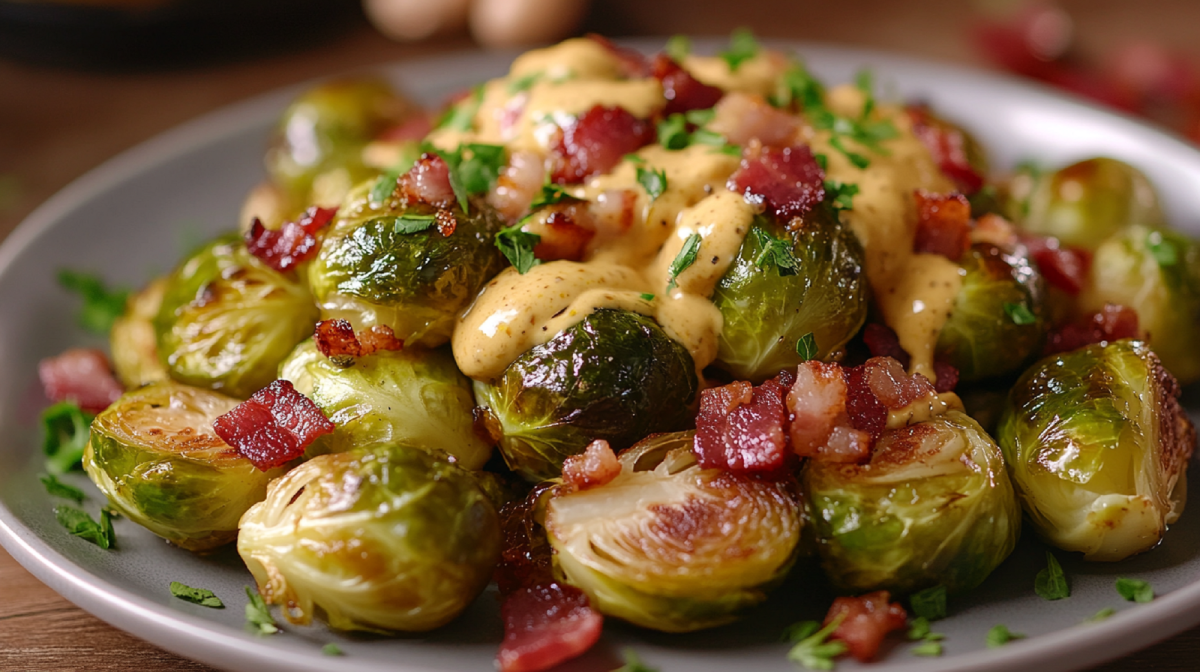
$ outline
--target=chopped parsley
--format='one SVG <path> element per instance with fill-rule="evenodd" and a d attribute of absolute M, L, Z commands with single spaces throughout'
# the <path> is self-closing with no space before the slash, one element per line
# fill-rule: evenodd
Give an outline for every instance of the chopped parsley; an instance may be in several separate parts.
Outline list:
<path fill-rule="evenodd" d="M 686 148 L 690 143 L 686 119 L 684 114 L 676 113 L 670 115 L 657 124 L 658 143 L 668 150 L 678 150 Z"/>
<path fill-rule="evenodd" d="M 521 275 L 527 272 L 533 267 L 541 262 L 534 255 L 533 248 L 542 240 L 539 235 L 522 230 L 522 221 L 512 226 L 503 229 L 495 235 L 495 244 L 510 263 Z"/>
<path fill-rule="evenodd" d="M 943 655 L 943 645 L 938 641 L 928 640 L 915 647 L 911 651 L 912 654 L 917 656 L 934 657 Z"/>
<path fill-rule="evenodd" d="M 622 656 L 624 660 L 624 665 L 612 671 L 614 672 L 658 672 L 657 669 L 646 665 L 642 662 L 634 650 L 630 648 L 625 648 L 622 652 Z"/>
<path fill-rule="evenodd" d="M 692 45 L 690 38 L 685 35 L 674 35 L 668 39 L 664 48 L 665 53 L 673 60 L 677 62 L 681 62 L 690 54 Z"/>
<path fill-rule="evenodd" d="M 57 277 L 59 284 L 65 289 L 79 295 L 83 300 L 83 305 L 77 317 L 80 326 L 90 332 L 103 335 L 107 335 L 113 324 L 124 312 L 130 292 L 124 289 L 109 289 L 102 280 L 93 275 L 64 269 L 59 271 Z"/>
<path fill-rule="evenodd" d="M 645 301 L 653 301 L 655 297 L 655 294 L 649 293 L 640 293 L 640 298 Z"/>
<path fill-rule="evenodd" d="M 831 132 L 830 144 L 858 168 L 865 169 L 870 163 L 869 158 L 848 148 L 844 141 L 850 140 L 876 154 L 887 155 L 887 150 L 879 143 L 897 137 L 899 133 L 892 122 L 885 120 L 873 120 L 869 118 L 875 107 L 874 98 L 869 89 L 872 84 L 870 76 L 859 74 L 858 86 L 868 93 L 863 109 L 857 118 L 836 115 L 824 105 L 824 89 L 800 64 L 796 64 L 781 76 L 781 84 L 773 101 L 779 107 L 790 107 L 798 103 L 815 128 Z"/>
<path fill-rule="evenodd" d="M 48 494 L 52 496 L 75 501 L 77 504 L 81 504 L 85 498 L 85 493 L 78 488 L 62 482 L 53 474 L 44 474 L 40 476 L 40 480 Z"/>
<path fill-rule="evenodd" d="M 1124 600 L 1140 603 L 1147 603 L 1152 601 L 1155 597 L 1153 588 L 1148 582 L 1138 579 L 1133 579 L 1121 577 L 1116 580 L 1115 585 L 1116 590 Z"/>
<path fill-rule="evenodd" d="M 664 170 L 649 170 L 639 165 L 636 168 L 636 177 L 637 181 L 646 191 L 650 195 L 651 200 L 655 200 L 665 192 L 668 186 L 667 177 Z"/>
<path fill-rule="evenodd" d="M 469 196 L 485 193 L 492 187 L 506 163 L 506 149 L 500 145 L 469 143 L 460 146 L 452 152 L 446 152 L 426 143 L 422 147 L 422 151 L 437 154 L 447 163 L 450 184 L 459 205 L 464 213 L 469 213 Z"/>
<path fill-rule="evenodd" d="M 853 210 L 853 199 L 860 191 L 857 184 L 841 182 L 837 180 L 830 179 L 823 182 L 831 212 L 836 218 L 841 212 Z M 821 154 L 822 159 L 826 158 Z"/>
<path fill-rule="evenodd" d="M 761 48 L 753 33 L 749 28 L 741 27 L 732 31 L 729 48 L 718 55 L 726 62 L 731 72 L 735 72 L 742 63 L 753 58 L 760 52 Z"/>
<path fill-rule="evenodd" d="M 470 95 L 465 99 L 451 106 L 438 120 L 435 125 L 436 129 L 446 129 L 465 132 L 470 130 L 473 126 L 475 117 L 481 105 L 484 94 L 483 84 L 475 87 Z"/>
<path fill-rule="evenodd" d="M 429 229 L 436 223 L 436 216 L 431 214 L 427 215 L 413 214 L 405 214 L 396 217 L 388 218 L 383 218 L 382 221 L 391 223 L 396 233 L 401 235 L 421 232 Z"/>
<path fill-rule="evenodd" d="M 839 640 L 827 641 L 829 636 L 839 627 L 844 618 L 844 613 L 823 628 L 817 621 L 807 621 L 791 626 L 786 634 L 795 644 L 786 655 L 790 661 L 812 670 L 831 670 L 834 666 L 834 658 L 846 652 L 847 648 L 845 643 Z"/>
<path fill-rule="evenodd" d="M 1037 321 L 1037 318 L 1024 303 L 1009 303 L 1005 302 L 1003 306 L 1004 311 L 1011 321 L 1015 324 L 1023 326 L 1033 324 Z"/>
<path fill-rule="evenodd" d="M 702 239 L 699 233 L 692 233 L 685 240 L 681 249 L 669 266 L 669 282 L 667 286 L 667 291 L 669 291 L 677 286 L 677 279 L 680 274 L 694 263 L 697 257 Z"/>
<path fill-rule="evenodd" d="M 46 468 L 52 474 L 61 474 L 79 467 L 90 432 L 90 425 L 94 416 L 81 410 L 79 406 L 70 402 L 60 402 L 45 409 L 40 418 L 43 434 L 43 451 L 47 457 Z"/>
<path fill-rule="evenodd" d="M 779 77 L 776 94 L 771 98 L 772 105 L 782 108 L 790 108 L 795 106 L 805 110 L 824 108 L 824 86 L 810 74 L 802 64 L 795 63 Z"/>
<path fill-rule="evenodd" d="M 939 585 L 912 594 L 909 598 L 910 604 L 916 616 L 925 618 L 931 621 L 935 621 L 946 617 L 947 612 L 946 589 L 944 585 Z"/>
<path fill-rule="evenodd" d="M 115 535 L 111 521 L 111 514 L 106 510 L 102 510 L 99 522 L 95 521 L 91 516 L 81 509 L 65 505 L 61 505 L 54 508 L 55 516 L 58 522 L 73 535 L 80 537 L 106 550 L 115 546 Z"/>
<path fill-rule="evenodd" d="M 873 73 L 868 69 L 863 69 L 856 74 L 855 83 L 856 87 L 865 94 L 865 99 L 862 117 L 867 117 L 874 108 L 875 102 L 873 91 L 874 87 L 874 80 Z"/>
<path fill-rule="evenodd" d="M 808 332 L 797 341 L 796 346 L 796 353 L 805 361 L 809 361 L 816 358 L 818 354 L 818 349 L 813 332 Z"/>
<path fill-rule="evenodd" d="M 1111 607 L 1107 607 L 1100 610 L 1084 621 L 1085 623 L 1094 622 L 1099 622 L 1108 619 L 1116 613 L 1115 609 Z"/>
<path fill-rule="evenodd" d="M 554 205 L 564 201 L 575 201 L 582 200 L 569 194 L 562 185 L 551 182 L 547 179 L 539 192 L 534 198 L 530 205 L 530 210 L 535 210 L 542 207 L 550 205 Z"/>
<path fill-rule="evenodd" d="M 397 169 L 392 169 L 382 174 L 373 185 L 369 193 L 369 201 L 370 205 L 375 206 L 381 205 L 387 201 L 395 191 L 401 171 Z"/>
<path fill-rule="evenodd" d="M 761 249 L 754 261 L 754 265 L 759 268 L 775 267 L 780 276 L 789 276 L 796 275 L 799 270 L 799 264 L 793 253 L 791 240 L 775 238 L 762 228 L 756 227 L 751 230 L 752 235 Z"/>
<path fill-rule="evenodd" d="M 172 581 L 170 585 L 170 591 L 173 596 L 182 600 L 203 606 L 213 608 L 224 608 L 224 604 L 212 591 L 205 589 L 191 587 L 177 581 Z"/>
<path fill-rule="evenodd" d="M 918 617 L 913 620 L 907 635 L 910 640 L 923 642 L 910 651 L 913 655 L 922 656 L 940 656 L 943 652 L 941 641 L 946 637 L 942 634 L 931 631 L 929 620 L 925 617 Z"/>
<path fill-rule="evenodd" d="M 985 641 L 988 648 L 998 648 L 1014 640 L 1026 638 L 1024 634 L 1011 632 L 1005 625 L 999 624 L 990 629 L 987 634 Z"/>
<path fill-rule="evenodd" d="M 1170 268 L 1179 263 L 1180 253 L 1177 245 L 1174 241 L 1164 237 L 1160 231 L 1152 231 L 1147 234 L 1145 246 L 1157 263 L 1162 268 Z"/>
<path fill-rule="evenodd" d="M 507 89 L 507 93 L 511 95 L 526 91 L 532 87 L 544 74 L 539 71 L 527 74 L 509 82 Z"/>
<path fill-rule="evenodd" d="M 1060 564 L 1051 552 L 1046 551 L 1047 567 L 1039 571 L 1035 580 L 1035 593 L 1044 599 L 1051 601 L 1070 597 L 1070 589 L 1065 575 Z"/>
<path fill-rule="evenodd" d="M 250 587 L 246 587 L 245 590 L 249 600 L 245 608 L 245 615 L 247 623 L 257 634 L 266 635 L 277 633 L 279 629 L 265 602 L 261 596 Z"/>
<path fill-rule="evenodd" d="M 322 647 L 322 654 L 328 656 L 340 656 L 344 655 L 343 651 L 337 645 L 332 643 L 328 643 Z"/>
<path fill-rule="evenodd" d="M 705 128 L 704 125 L 710 122 L 715 114 L 713 110 L 707 109 L 672 114 L 658 123 L 657 132 L 659 144 L 669 150 L 681 150 L 693 145 L 704 145 L 713 147 L 722 152 L 740 156 L 741 148 L 729 144 L 725 136 Z M 695 130 L 689 131 L 689 125 L 696 126 Z"/>
<path fill-rule="evenodd" d="M 711 122 L 715 117 L 716 113 L 714 108 L 707 108 L 688 111 L 682 114 L 687 122 L 698 126 L 702 126 Z"/>
<path fill-rule="evenodd" d="M 865 169 L 870 165 L 870 161 L 866 156 L 852 151 L 845 147 L 842 141 L 842 136 L 837 135 L 833 135 L 830 140 L 830 145 L 836 149 L 841 153 L 856 167 L 860 169 Z"/>

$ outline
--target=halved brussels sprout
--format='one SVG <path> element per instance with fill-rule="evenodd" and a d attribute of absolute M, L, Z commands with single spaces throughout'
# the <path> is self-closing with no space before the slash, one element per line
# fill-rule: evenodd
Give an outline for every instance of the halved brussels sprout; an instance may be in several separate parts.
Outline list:
<path fill-rule="evenodd" d="M 1134 308 L 1138 316 L 1139 336 L 1146 340 L 1168 370 L 1184 385 L 1200 379 L 1200 279 L 1200 245 L 1176 232 L 1132 225 L 1096 248 L 1090 272 L 1090 279 L 1079 297 L 1079 308 L 1085 312 L 1100 311 L 1107 302 Z"/>
<path fill-rule="evenodd" d="M 82 463 L 89 476 L 119 513 L 180 547 L 194 551 L 207 551 L 235 540 L 239 520 L 243 513 L 266 496 L 268 482 L 284 472 L 283 468 L 262 472 L 217 436 L 212 429 L 213 421 L 239 404 L 237 400 L 218 393 L 168 381 L 155 383 L 127 393 L 95 418 Z"/>
<path fill-rule="evenodd" d="M 161 306 L 154 320 L 158 352 L 172 379 L 215 390 L 244 399 L 274 380 L 279 365 L 296 344 L 311 334 L 319 313 L 306 287 L 287 275 L 280 274 L 254 258 L 238 237 L 225 235 L 188 257 L 168 278 Z"/>
<path fill-rule="evenodd" d="M 339 629 L 377 631 L 427 631 L 449 622 L 477 597 L 489 581 L 501 549 L 500 521 L 488 497 L 477 486 L 473 475 L 451 463 L 444 454 L 392 444 L 316 457 L 271 483 L 266 500 L 250 509 L 241 520 L 237 550 L 253 575 L 266 602 L 282 604 L 285 617 L 293 623 L 310 624 L 316 606 L 324 610 L 330 625 Z"/>
<path fill-rule="evenodd" d="M 1042 360 L 1023 375 L 1011 391 L 997 433 L 1014 485 L 1029 519 L 1040 536 L 1061 549 L 1082 552 L 1088 560 L 1115 561 L 1152 548 L 1182 512 L 1186 488 L 1186 468 L 1196 440 L 1195 430 L 1177 402 L 1178 386 L 1145 343 L 1123 339 L 1106 345 L 1096 344 Z"/>
<path fill-rule="evenodd" d="M 959 411 L 950 411 L 925 422 L 885 432 L 878 441 L 868 464 L 860 465 L 810 461 L 802 476 L 805 497 L 811 506 L 818 549 L 826 573 L 837 590 L 855 593 L 884 589 L 902 595 L 942 583 L 951 592 L 967 591 L 982 582 L 1012 551 L 1019 535 L 1021 514 L 998 447 L 975 421 Z"/>
<path fill-rule="evenodd" d="M 796 558 L 802 524 L 793 481 L 764 479 L 699 467 L 691 448 L 694 431 L 652 436 L 620 455 L 621 473 L 605 485 L 575 492 L 554 491 L 546 504 L 545 525 L 556 568 L 572 584 L 587 594 L 592 607 L 607 615 L 665 632 L 686 632 L 734 621 L 742 611 L 765 600 L 769 591 L 783 580 Z"/>
<path fill-rule="evenodd" d="M 370 202 L 370 182 L 356 187 L 347 198 L 309 271 L 309 280 L 325 318 L 347 319 L 357 329 L 378 325 L 391 327 L 396 336 L 407 343 L 435 347 L 448 341 L 458 314 L 464 310 L 487 282 L 502 269 L 506 261 L 492 240 L 503 224 L 493 210 L 481 202 L 473 203 L 467 216 L 457 206 L 451 211 L 457 222 L 452 234 L 442 235 L 432 219 L 438 210 L 425 204 L 402 206 L 392 199 L 382 204 Z M 414 230 L 413 226 L 423 224 L 428 228 Z"/>
<path fill-rule="evenodd" d="M 474 404 L 470 381 L 458 371 L 451 354 L 442 350 L 382 350 L 367 356 L 355 358 L 349 366 L 339 366 L 318 352 L 313 340 L 301 342 L 280 367 L 280 377 L 292 381 L 296 388 L 311 399 L 336 426 L 334 433 L 316 438 L 305 453 L 309 457 L 329 452 L 345 452 L 353 448 L 385 443 L 397 443 L 429 449 L 441 449 L 456 459 L 459 466 L 472 470 L 481 468 L 490 456 L 491 447 L 474 432 L 472 411 Z"/>
<path fill-rule="evenodd" d="M 151 382 L 166 380 L 169 376 L 158 355 L 153 321 L 159 310 L 167 284 L 165 276 L 155 279 L 139 292 L 129 299 L 124 314 L 114 322 L 109 336 L 113 365 L 118 378 L 126 388 L 135 388 Z"/>
<path fill-rule="evenodd" d="M 1019 371 L 1030 358 L 1040 351 L 1046 328 L 1043 304 L 1045 293 L 1043 279 L 1024 256 L 1006 253 L 994 245 L 978 242 L 971 247 L 960 262 L 964 270 L 962 284 L 951 312 L 939 335 L 935 351 L 938 358 L 956 367 L 963 381 L 973 381 Z"/>
<path fill-rule="evenodd" d="M 866 317 L 868 291 L 864 273 L 864 251 L 854 234 L 846 227 L 828 217 L 824 208 L 817 208 L 807 222 L 795 219 L 786 227 L 767 216 L 757 216 L 736 257 L 711 296 L 724 320 L 719 339 L 716 365 L 729 371 L 737 379 L 759 382 L 806 361 L 797 351 L 797 342 L 808 333 L 814 334 L 818 358 L 825 358 L 845 344 L 860 329 Z M 773 262 L 772 254 L 791 254 L 797 265 L 792 270 Z M 764 249 L 780 245 L 779 250 Z"/>
<path fill-rule="evenodd" d="M 1047 174 L 1030 168 L 1020 172 L 1008 183 L 1007 215 L 1027 230 L 1040 235 L 1056 237 L 1067 245 L 1092 249 L 1128 225 L 1162 225 L 1163 217 L 1155 190 L 1149 181 L 1140 171 L 1125 163 L 1111 158 L 1099 157 L 1076 162 Z"/>
<path fill-rule="evenodd" d="M 668 337 L 654 319 L 628 311 L 602 309 L 515 359 L 495 383 L 475 382 L 477 404 L 489 410 L 495 421 L 500 450 L 509 467 L 532 483 L 559 476 L 565 458 L 583 451 L 592 440 L 603 439 L 619 450 L 652 433 L 688 427 L 698 386 L 693 360 L 686 349 Z"/>

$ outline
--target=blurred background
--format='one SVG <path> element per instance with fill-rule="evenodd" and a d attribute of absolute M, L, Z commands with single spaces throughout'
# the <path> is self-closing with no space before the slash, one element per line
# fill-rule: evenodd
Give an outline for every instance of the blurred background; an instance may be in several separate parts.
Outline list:
<path fill-rule="evenodd" d="M 1200 0 L 920 0 L 837 0 L 363 0 L 0 0 L 0 240 L 51 194 L 115 154 L 195 116 L 265 91 L 346 70 L 474 48 L 525 46 L 592 31 L 612 36 L 722 35 L 745 25 L 761 37 L 816 41 L 885 50 L 1033 78 L 1151 121 L 1200 144 Z M 88 616 L 36 581 L 0 550 L 0 583 L 8 593 L 0 608 L 0 670 L 208 670 L 147 645 Z M 1200 628 L 1099 670 L 1195 670 L 1200 656 Z"/>

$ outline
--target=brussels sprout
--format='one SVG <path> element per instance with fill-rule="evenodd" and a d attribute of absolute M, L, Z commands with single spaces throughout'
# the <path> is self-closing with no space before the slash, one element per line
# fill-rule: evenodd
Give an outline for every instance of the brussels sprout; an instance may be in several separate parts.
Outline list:
<path fill-rule="evenodd" d="M 309 280 L 325 318 L 344 318 L 358 328 L 380 325 L 391 327 L 398 338 L 432 348 L 448 341 L 458 314 L 468 306 L 486 282 L 502 269 L 506 261 L 493 243 L 494 235 L 503 225 L 492 209 L 479 202 L 473 203 L 467 216 L 456 205 L 452 212 L 457 222 L 452 234 L 442 235 L 432 219 L 437 209 L 423 205 L 402 206 L 390 198 L 383 205 L 369 200 L 370 182 L 357 187 L 348 197 L 309 271 Z"/>
<path fill-rule="evenodd" d="M 443 454 L 392 444 L 321 456 L 300 465 L 270 485 L 266 500 L 250 509 L 241 520 L 237 550 L 255 578 L 265 601 L 284 605 L 283 614 L 293 623 L 308 624 L 317 606 L 324 610 L 332 627 L 350 630 L 387 631 L 426 631 L 446 624 L 470 604 L 487 585 L 500 554 L 501 536 L 497 513 L 470 473 L 452 464 Z"/>
<path fill-rule="evenodd" d="M 388 127 L 398 124 L 416 111 L 415 106 L 397 94 L 385 81 L 375 78 L 358 78 L 327 82 L 309 90 L 293 101 L 282 116 L 266 155 L 266 166 L 271 178 L 288 192 L 291 199 L 299 203 L 317 203 L 327 206 L 335 205 L 350 187 L 374 173 L 363 165 L 361 154 L 366 144 Z"/>
<path fill-rule="evenodd" d="M 1096 344 L 1042 360 L 1024 374 L 1012 389 L 996 433 L 1018 494 L 1034 528 L 1048 542 L 1064 550 L 1079 551 L 1089 560 L 1116 561 L 1157 545 L 1166 527 L 1178 518 L 1184 506 L 1186 467 L 1196 440 L 1195 431 L 1176 401 L 1178 387 L 1145 343 L 1123 339 L 1106 345 Z"/>
<path fill-rule="evenodd" d="M 884 589 L 903 595 L 942 583 L 951 592 L 967 591 L 982 582 L 1012 551 L 1019 535 L 1021 514 L 998 447 L 973 419 L 955 410 L 924 422 L 883 433 L 867 465 L 809 461 L 802 478 L 805 499 L 810 502 L 821 563 L 834 586 L 843 591 L 858 593 Z"/>
<path fill-rule="evenodd" d="M 154 383 L 125 394 L 95 418 L 82 463 L 89 476 L 119 513 L 180 547 L 195 551 L 207 551 L 235 540 L 239 518 L 250 506 L 264 499 L 270 479 L 283 474 L 283 469 L 261 472 L 248 460 L 242 457 L 212 431 L 213 420 L 235 407 L 239 401 L 217 393 L 169 381 Z"/>
<path fill-rule="evenodd" d="M 768 216 L 757 216 L 737 255 L 711 297 L 724 318 L 715 364 L 729 371 L 735 378 L 760 382 L 806 360 L 797 351 L 797 342 L 809 332 L 815 337 L 818 358 L 825 358 L 845 344 L 861 327 L 866 318 L 868 289 L 864 273 L 864 251 L 851 230 L 828 217 L 825 210 L 819 207 L 809 221 L 793 220 L 789 230 Z M 786 255 L 782 265 L 774 259 L 776 254 L 791 255 L 796 267 L 789 269 Z"/>
<path fill-rule="evenodd" d="M 558 477 L 565 458 L 583 451 L 592 440 L 603 439 L 619 450 L 654 432 L 676 430 L 689 425 L 698 386 L 693 360 L 685 348 L 669 338 L 652 318 L 626 311 L 601 309 L 514 360 L 495 383 L 475 382 L 478 405 L 488 409 L 496 422 L 501 454 L 511 469 L 532 482 Z"/>
<path fill-rule="evenodd" d="M 1142 173 L 1126 163 L 1113 159 L 1100 157 L 1077 162 L 1050 173 L 1042 173 L 1034 169 L 1024 169 L 1009 184 L 1007 214 L 1024 228 L 1036 234 L 1057 237 L 1067 245 L 1092 249 L 1126 226 L 1134 224 L 1159 225 L 1164 221 L 1154 188 Z"/>
<path fill-rule="evenodd" d="M 380 351 L 354 360 L 348 367 L 339 366 L 318 352 L 313 340 L 301 342 L 280 368 L 280 377 L 292 381 L 296 388 L 311 399 L 337 427 L 333 434 L 318 437 L 305 452 L 308 457 L 329 452 L 345 452 L 353 448 L 383 443 L 397 443 L 429 449 L 441 449 L 455 458 L 459 466 L 472 470 L 481 468 L 488 459 L 492 448 L 473 431 L 473 398 L 470 381 L 458 371 L 451 354 L 441 350 Z"/>
<path fill-rule="evenodd" d="M 769 590 L 781 582 L 796 559 L 802 521 L 792 481 L 774 481 L 699 467 L 691 449 L 693 431 L 650 437 L 620 455 L 621 473 L 605 485 L 580 491 L 555 490 L 547 501 L 544 526 L 555 553 L 552 561 L 567 581 L 587 594 L 591 605 L 603 613 L 646 627 L 669 632 L 693 631 L 733 621 L 744 609 L 764 601 Z"/>
<path fill-rule="evenodd" d="M 161 306 L 154 320 L 158 354 L 173 379 L 193 385 L 214 389 L 239 398 L 246 398 L 275 379 L 278 366 L 296 344 L 310 334 L 318 315 L 310 294 L 302 284 L 266 266 L 251 255 L 237 236 L 226 236 L 208 244 L 185 260 L 168 278 Z"/>
<path fill-rule="evenodd" d="M 1131 226 L 1096 249 L 1090 271 L 1090 279 L 1079 297 L 1079 307 L 1086 312 L 1100 311 L 1107 302 L 1134 308 L 1138 314 L 1139 337 L 1146 339 L 1167 369 L 1184 385 L 1200 379 L 1200 349 L 1196 345 L 1200 338 L 1200 245 L 1178 233 L 1141 226 Z"/>
<path fill-rule="evenodd" d="M 113 365 L 118 378 L 127 388 L 134 388 L 148 383 L 168 379 L 168 374 L 158 355 L 153 321 L 159 310 L 167 283 L 165 278 L 157 278 L 130 299 L 123 315 L 114 322 L 109 336 Z"/>
<path fill-rule="evenodd" d="M 951 313 L 938 338 L 935 351 L 938 358 L 956 367 L 963 381 L 973 381 L 1018 371 L 1041 347 L 1046 328 L 1043 306 L 1045 292 L 1042 279 L 1025 257 L 1005 253 L 992 244 L 978 243 L 971 247 L 960 262 L 965 273 Z"/>

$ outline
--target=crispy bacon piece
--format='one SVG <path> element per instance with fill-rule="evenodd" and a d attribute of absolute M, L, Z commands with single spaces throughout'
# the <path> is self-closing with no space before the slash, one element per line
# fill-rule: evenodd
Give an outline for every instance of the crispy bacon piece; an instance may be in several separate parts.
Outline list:
<path fill-rule="evenodd" d="M 359 357 L 369 355 L 379 350 L 402 350 L 404 342 L 396 338 L 392 329 L 382 325 L 373 326 L 363 331 L 361 337 L 356 334 L 351 324 L 345 319 L 329 319 L 317 323 L 314 329 L 314 338 L 318 351 L 326 357 Z"/>
<path fill-rule="evenodd" d="M 661 81 L 664 97 L 668 100 L 664 110 L 664 114 L 682 113 L 692 110 L 712 108 L 722 97 L 725 91 L 717 87 L 701 83 L 666 54 L 660 53 L 654 57 L 650 67 L 652 76 Z"/>
<path fill-rule="evenodd" d="M 594 33 L 588 33 L 586 37 L 602 45 L 619 61 L 619 68 L 623 76 L 627 78 L 642 78 L 650 75 L 650 65 L 645 56 L 636 50 L 619 46 L 604 36 Z"/>
<path fill-rule="evenodd" d="M 829 625 L 841 616 L 841 622 L 831 635 L 832 639 L 843 640 L 849 653 L 861 662 L 868 662 L 875 657 L 884 638 L 891 631 L 902 629 L 906 626 L 907 612 L 900 603 L 891 603 L 888 591 L 879 591 L 856 597 L 839 597 L 835 599 L 823 623 Z"/>
<path fill-rule="evenodd" d="M 440 156 L 430 153 L 426 153 L 421 156 L 410 170 L 398 179 L 398 187 L 405 198 L 409 201 L 424 203 L 440 208 L 452 208 L 457 200 L 450 182 L 448 166 Z"/>
<path fill-rule="evenodd" d="M 561 135 L 551 151 L 555 158 L 552 179 L 558 183 L 569 183 L 580 182 L 592 175 L 609 171 L 619 163 L 624 156 L 655 140 L 656 132 L 652 124 L 634 116 L 624 108 L 596 105 L 562 129 Z"/>
<path fill-rule="evenodd" d="M 562 479 L 567 486 L 575 490 L 584 490 L 604 485 L 618 476 L 621 471 L 621 466 L 607 441 L 603 440 L 595 440 L 587 446 L 584 453 L 568 457 L 565 461 L 562 470 Z"/>
<path fill-rule="evenodd" d="M 939 360 L 935 360 L 933 366 L 936 377 L 934 384 L 935 391 L 940 394 L 954 391 L 960 378 L 960 374 L 957 368 L 950 364 Z"/>
<path fill-rule="evenodd" d="M 600 638 L 604 617 L 589 606 L 587 597 L 577 588 L 554 581 L 548 582 L 520 588 L 505 598 L 501 610 L 505 631 L 504 639 L 497 656 L 497 668 L 502 672 L 536 672 L 550 668 L 562 662 L 576 657 L 587 651 Z"/>
<path fill-rule="evenodd" d="M 939 194 L 918 190 L 913 193 L 916 201 L 918 217 L 917 226 L 914 242 L 914 252 L 941 255 L 955 262 L 959 261 L 970 246 L 970 205 L 966 197 L 959 193 Z"/>
<path fill-rule="evenodd" d="M 245 235 L 245 241 L 249 252 L 275 270 L 282 272 L 288 271 L 295 266 L 316 256 L 318 249 L 317 231 L 327 226 L 337 212 L 337 208 L 324 208 L 313 206 L 308 209 L 297 222 L 285 222 L 279 230 L 268 230 L 256 216 L 253 221 L 250 229 Z"/>
<path fill-rule="evenodd" d="M 401 123 L 390 126 L 379 134 L 375 139 L 381 141 L 398 143 L 406 141 L 419 141 L 426 137 L 432 129 L 432 119 L 430 115 L 425 113 L 419 113 L 411 116 Z"/>
<path fill-rule="evenodd" d="M 961 131 L 935 120 L 926 106 L 920 105 L 909 105 L 906 111 L 912 123 L 913 134 L 924 144 L 943 173 L 954 182 L 958 189 L 967 194 L 974 194 L 982 188 L 984 181 L 982 176 L 971 166 L 966 151 L 966 139 Z"/>
<path fill-rule="evenodd" d="M 46 397 L 53 402 L 71 401 L 88 413 L 98 413 L 106 408 L 123 394 L 124 389 L 114 376 L 107 356 L 101 350 L 74 348 L 65 351 L 57 356 L 40 360 L 38 367 L 39 377 Z"/>
<path fill-rule="evenodd" d="M 498 176 L 495 187 L 487 196 L 488 202 L 500 212 L 509 222 L 515 222 L 528 211 L 531 203 L 542 187 L 545 171 L 543 158 L 538 154 L 527 151 L 514 151 L 510 153 L 508 164 Z"/>
<path fill-rule="evenodd" d="M 824 199 L 824 173 L 814 158 L 809 147 L 804 145 L 781 148 L 765 147 L 758 143 L 750 143 L 743 151 L 743 156 L 739 167 L 729 178 L 727 186 L 730 190 L 743 194 L 748 201 L 761 204 L 768 210 L 786 220 L 804 215 Z"/>
<path fill-rule="evenodd" d="M 897 360 L 886 357 L 873 357 L 864 364 L 853 368 L 863 373 L 863 382 L 871 394 L 886 408 L 892 410 L 904 408 L 916 400 L 932 395 L 935 391 L 933 384 L 921 374 L 909 375 Z"/>
<path fill-rule="evenodd" d="M 1122 339 L 1139 337 L 1138 318 L 1135 308 L 1114 304 L 1105 304 L 1101 311 L 1084 316 L 1075 322 L 1066 324 L 1050 332 L 1042 354 L 1049 355 L 1067 352 L 1095 343 L 1105 343 Z"/>
<path fill-rule="evenodd" d="M 786 397 L 787 408 L 790 412 L 789 433 L 793 450 L 800 456 L 835 462 L 861 462 L 869 458 L 872 439 L 870 435 L 851 426 L 847 411 L 847 381 L 839 364 L 810 361 L 799 366 L 794 382 Z"/>
<path fill-rule="evenodd" d="M 571 204 L 554 211 L 546 219 L 543 225 L 535 231 L 541 238 L 534 248 L 534 255 L 542 261 L 565 260 L 578 261 L 582 260 L 587 247 L 595 235 L 595 230 L 587 211 L 576 204 Z"/>
<path fill-rule="evenodd" d="M 1017 231 L 1012 223 L 1000 216 L 993 213 L 986 213 L 978 218 L 970 234 L 971 243 L 987 243 L 1008 251 L 1015 247 L 1020 241 Z"/>
<path fill-rule="evenodd" d="M 787 424 L 789 416 L 785 401 L 787 387 L 776 377 L 756 387 L 747 382 L 739 381 L 720 387 L 707 389 L 701 392 L 699 413 L 696 418 L 697 429 L 693 449 L 701 466 L 739 472 L 769 472 L 779 470 L 784 466 L 788 440 Z"/>
<path fill-rule="evenodd" d="M 799 119 L 794 115 L 776 108 L 767 103 L 761 96 L 735 91 L 724 96 L 714 107 L 714 118 L 707 128 L 723 135 L 731 144 L 746 145 L 757 139 L 762 145 L 778 147 L 790 146 L 795 138 L 799 128 Z"/>
<path fill-rule="evenodd" d="M 900 345 L 897 335 L 893 330 L 885 325 L 877 323 L 870 323 L 864 328 L 863 341 L 870 351 L 873 357 L 886 357 L 894 359 L 906 370 L 910 364 L 910 356 Z M 951 364 L 935 359 L 934 368 L 937 378 L 934 385 L 936 392 L 940 393 L 953 391 L 957 385 L 959 378 L 959 371 Z"/>
<path fill-rule="evenodd" d="M 300 457 L 308 445 L 319 436 L 333 432 L 335 427 L 312 401 L 295 390 L 291 382 L 282 379 L 275 381 L 215 420 L 213 426 L 215 433 L 241 455 L 251 461 L 259 470 L 266 471 Z"/>
<path fill-rule="evenodd" d="M 1030 257 L 1049 284 L 1074 296 L 1078 295 L 1086 283 L 1092 259 L 1089 251 L 1082 248 L 1064 247 L 1057 238 L 1023 234 L 1020 239 L 1029 251 Z"/>

